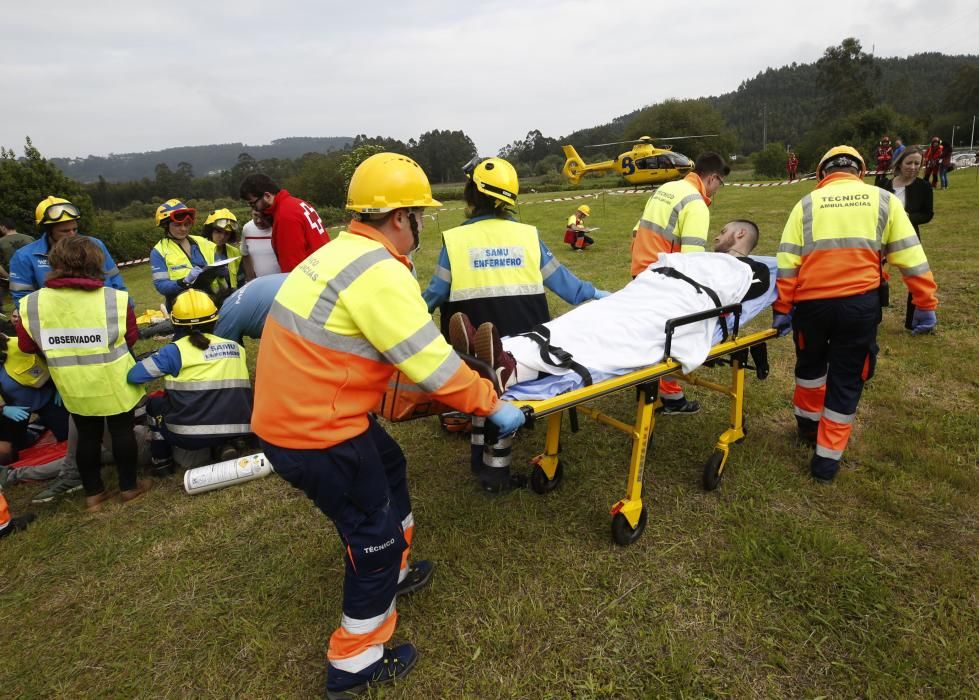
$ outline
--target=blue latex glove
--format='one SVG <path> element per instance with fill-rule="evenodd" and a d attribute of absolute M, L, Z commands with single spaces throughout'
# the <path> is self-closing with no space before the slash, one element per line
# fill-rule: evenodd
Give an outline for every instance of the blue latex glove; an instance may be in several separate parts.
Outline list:
<path fill-rule="evenodd" d="M 791 332 L 792 328 L 792 313 L 784 314 L 774 311 L 773 316 L 772 328 L 778 330 L 778 337 L 783 337 Z"/>
<path fill-rule="evenodd" d="M 511 403 L 501 400 L 494 411 L 488 417 L 498 428 L 500 432 L 500 437 L 505 437 L 513 433 L 525 423 L 526 417 L 522 411 Z"/>
<path fill-rule="evenodd" d="M 934 330 L 937 324 L 937 316 L 935 311 L 931 310 L 923 310 L 915 308 L 913 312 L 912 321 L 912 335 L 928 333 Z"/>
<path fill-rule="evenodd" d="M 2 415 L 15 422 L 23 422 L 29 418 L 30 414 L 26 407 L 8 405 L 4 405 L 2 409 Z"/>
<path fill-rule="evenodd" d="M 195 266 L 191 270 L 183 279 L 183 281 L 187 286 L 191 286 L 196 280 L 203 270 L 203 268 Z"/>
<path fill-rule="evenodd" d="M 596 289 L 594 294 L 593 299 L 598 300 L 610 296 L 611 292 L 603 290 Z"/>

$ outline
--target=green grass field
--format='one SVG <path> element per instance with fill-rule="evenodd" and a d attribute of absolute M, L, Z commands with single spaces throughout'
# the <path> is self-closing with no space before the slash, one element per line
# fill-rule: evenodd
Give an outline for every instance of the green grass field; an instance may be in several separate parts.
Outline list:
<path fill-rule="evenodd" d="M 720 490 L 707 494 L 700 488 L 700 469 L 728 418 L 725 402 L 701 389 L 689 392 L 707 406 L 698 416 L 660 419 L 645 471 L 646 535 L 625 549 L 610 542 L 608 509 L 623 494 L 630 446 L 623 434 L 583 419 L 581 432 L 563 436 L 564 483 L 547 497 L 529 491 L 491 498 L 478 491 L 469 474 L 467 441 L 441 432 L 434 419 L 389 427 L 406 450 L 417 528 L 416 555 L 437 562 L 432 586 L 401 602 L 396 641 L 414 641 L 422 656 L 410 677 L 376 695 L 387 698 L 902 697 L 976 697 L 979 693 L 979 479 L 979 364 L 976 170 L 953 171 L 950 190 L 936 193 L 935 220 L 921 231 L 940 289 L 939 332 L 914 339 L 903 330 L 903 285 L 896 280 L 881 330 L 879 371 L 864 393 L 845 468 L 833 486 L 817 486 L 807 476 L 808 452 L 795 444 L 791 406 L 793 354 L 788 341 L 771 343 L 772 376 L 748 382 L 746 442 L 734 448 Z M 31 530 L 0 542 L 0 628 L 4 635 L 0 688 L 10 698 L 195 697 L 316 697 L 323 693 L 326 641 L 340 617 L 341 546 L 328 521 L 301 495 L 275 477 L 195 497 L 185 496 L 179 478 L 162 481 L 139 503 L 87 516 L 80 496 L 40 509 Z M 559 243 L 574 202 L 532 203 L 558 195 L 525 196 L 520 211 L 571 270 L 609 290 L 628 281 L 630 231 L 644 205 L 643 195 L 604 195 L 590 201 L 598 244 L 579 255 Z M 812 184 L 756 189 L 723 188 L 712 207 L 713 232 L 730 218 L 750 217 L 762 226 L 761 254 L 773 254 L 790 207 Z M 423 287 L 432 272 L 442 230 L 462 221 L 456 202 L 437 221 L 427 221 L 418 263 Z M 139 308 L 159 303 L 144 265 L 125 272 Z M 543 447 L 543 426 L 518 438 L 515 464 L 522 466 Z M 630 391 L 600 401 L 602 410 L 628 420 L 635 409 Z M 25 510 L 37 486 L 17 486 L 6 493 L 16 514 Z M 555 314 L 567 307 L 551 296 Z"/>

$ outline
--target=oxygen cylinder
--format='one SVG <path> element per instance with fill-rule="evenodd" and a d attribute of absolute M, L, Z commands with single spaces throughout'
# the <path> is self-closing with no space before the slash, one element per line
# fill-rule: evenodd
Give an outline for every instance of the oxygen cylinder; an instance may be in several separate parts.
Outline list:
<path fill-rule="evenodd" d="M 222 488 L 229 485 L 241 483 L 267 476 L 273 471 L 270 463 L 263 453 L 259 453 L 187 470 L 184 475 L 184 483 L 185 491 L 191 495 L 202 493 Z"/>

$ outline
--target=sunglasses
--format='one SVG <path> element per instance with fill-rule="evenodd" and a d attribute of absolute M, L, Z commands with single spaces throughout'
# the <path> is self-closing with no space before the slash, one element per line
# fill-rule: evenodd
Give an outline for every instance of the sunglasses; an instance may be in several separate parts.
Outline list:
<path fill-rule="evenodd" d="M 179 210 L 171 213 L 170 217 L 171 221 L 178 224 L 188 223 L 193 224 L 195 221 L 195 216 L 196 212 L 192 210 Z"/>
<path fill-rule="evenodd" d="M 77 206 L 70 203 L 58 203 L 50 206 L 45 210 L 42 219 L 42 223 L 47 222 L 56 222 L 66 215 L 72 219 L 77 219 L 81 217 L 81 213 Z"/>

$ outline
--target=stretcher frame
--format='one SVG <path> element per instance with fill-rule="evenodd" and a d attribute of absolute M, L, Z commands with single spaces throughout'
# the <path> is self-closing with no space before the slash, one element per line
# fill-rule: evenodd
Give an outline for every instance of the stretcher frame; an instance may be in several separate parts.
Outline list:
<path fill-rule="evenodd" d="M 657 409 L 663 404 L 658 394 L 660 379 L 670 376 L 689 384 L 699 386 L 730 398 L 730 425 L 718 438 L 712 454 L 704 465 L 703 485 L 706 490 L 717 489 L 729 457 L 731 446 L 745 439 L 744 410 L 745 371 L 754 368 L 761 379 L 768 375 L 767 361 L 749 365 L 749 356 L 778 333 L 771 328 L 738 337 L 741 306 L 737 304 L 669 320 L 663 362 L 552 397 L 538 400 L 514 400 L 510 402 L 524 410 L 530 424 L 540 419 L 546 419 L 545 451 L 534 459 L 531 486 L 537 493 L 544 494 L 555 489 L 563 477 L 563 468 L 559 456 L 562 413 L 569 412 L 573 431 L 577 429 L 576 412 L 630 435 L 632 443 L 625 497 L 618 500 L 610 509 L 612 538 L 620 546 L 636 542 L 645 528 L 648 515 L 642 501 L 642 482 L 649 441 L 655 426 Z M 705 320 L 729 313 L 735 314 L 734 330 L 729 339 L 711 347 L 704 365 L 730 364 L 731 382 L 726 385 L 683 372 L 680 362 L 670 357 L 673 330 L 678 326 Z M 593 400 L 635 387 L 637 402 L 634 423 L 628 424 L 587 405 Z"/>

